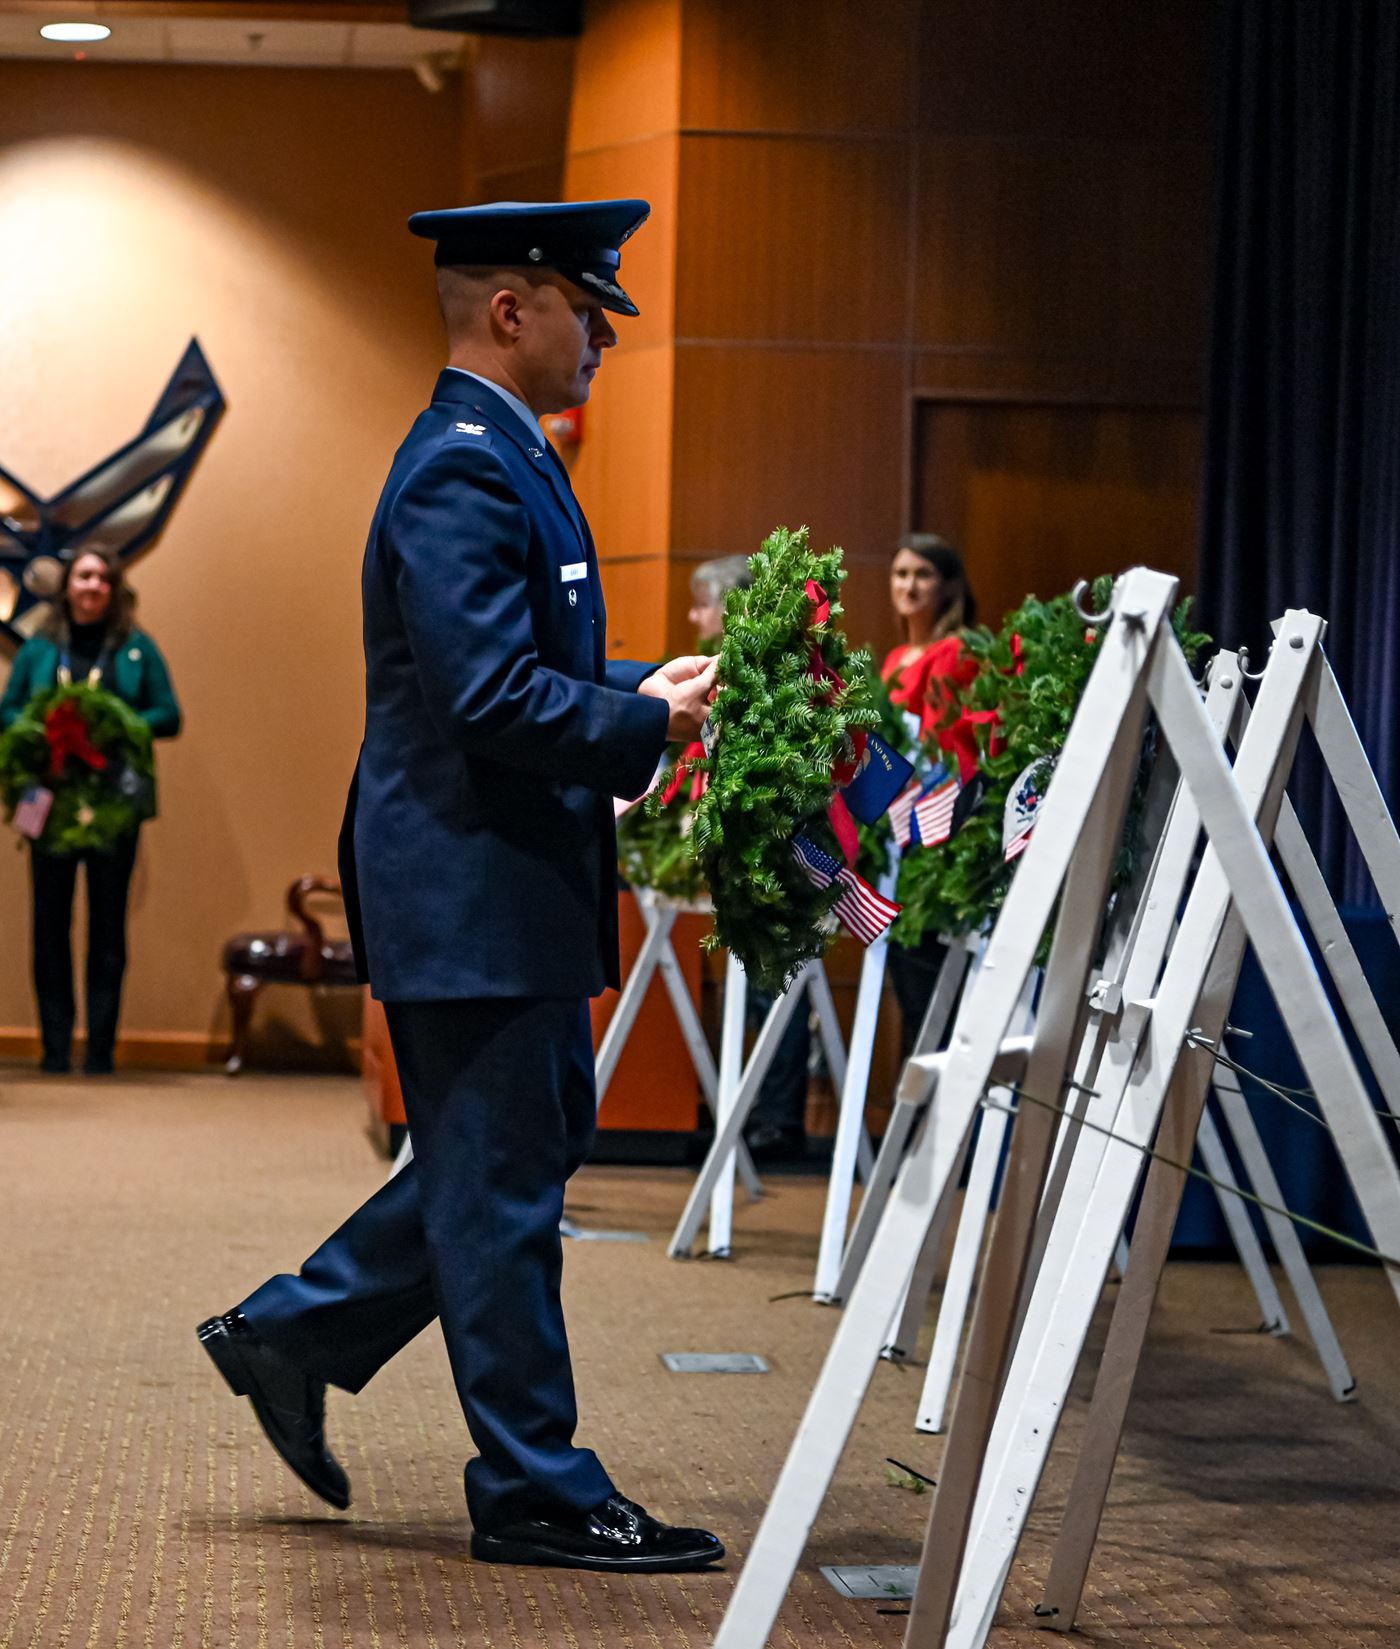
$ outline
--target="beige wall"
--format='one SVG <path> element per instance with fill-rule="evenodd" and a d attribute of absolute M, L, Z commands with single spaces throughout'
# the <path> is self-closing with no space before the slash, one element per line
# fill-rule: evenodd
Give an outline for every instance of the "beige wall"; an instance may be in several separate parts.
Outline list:
<path fill-rule="evenodd" d="M 38 490 L 53 491 L 137 431 L 192 333 L 200 337 L 230 406 L 160 545 L 135 573 L 143 622 L 166 652 L 186 715 L 185 736 L 161 750 L 162 817 L 147 829 L 133 898 L 132 959 L 123 1030 L 203 1037 L 224 1024 L 218 949 L 234 930 L 279 925 L 284 887 L 303 871 L 333 869 L 336 827 L 358 740 L 362 704 L 357 574 L 367 523 L 392 452 L 428 392 L 441 355 L 428 248 L 402 228 L 411 209 L 454 201 L 461 189 L 457 90 L 429 96 L 408 73 L 2 64 L 0 77 L 0 463 Z M 30 1027 L 25 859 L 0 843 L 0 1027 Z M 268 1001 L 269 1021 L 311 1026 L 306 1006 L 289 990 Z"/>

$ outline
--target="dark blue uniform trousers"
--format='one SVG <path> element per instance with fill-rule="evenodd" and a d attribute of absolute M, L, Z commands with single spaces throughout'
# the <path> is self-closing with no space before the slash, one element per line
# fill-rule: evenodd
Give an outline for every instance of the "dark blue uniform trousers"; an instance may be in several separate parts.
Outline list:
<path fill-rule="evenodd" d="M 586 1157 L 594 1136 L 596 1107 L 592 1045 L 586 999 L 468 999 L 385 1005 L 414 1151 L 413 1161 L 374 1195 L 292 1275 L 274 1276 L 239 1308 L 258 1333 L 310 1374 L 354 1393 L 412 1337 L 440 1315 L 457 1390 L 478 1455 L 465 1469 L 467 1503 L 474 1525 L 488 1529 L 530 1513 L 592 1508 L 614 1491 L 596 1455 L 573 1445 L 577 1411 L 560 1295 L 562 1252 L 559 1231 L 565 1182 Z"/>

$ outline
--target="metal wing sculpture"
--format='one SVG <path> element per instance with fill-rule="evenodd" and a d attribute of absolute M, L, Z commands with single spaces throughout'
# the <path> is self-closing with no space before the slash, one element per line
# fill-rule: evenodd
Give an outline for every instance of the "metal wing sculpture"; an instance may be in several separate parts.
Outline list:
<path fill-rule="evenodd" d="M 153 548 L 226 406 L 224 399 L 198 342 L 193 338 L 140 434 L 48 500 L 43 500 L 0 466 L 0 646 L 12 651 L 37 629 L 57 585 L 62 563 L 90 549 L 111 550 L 126 567 Z"/>

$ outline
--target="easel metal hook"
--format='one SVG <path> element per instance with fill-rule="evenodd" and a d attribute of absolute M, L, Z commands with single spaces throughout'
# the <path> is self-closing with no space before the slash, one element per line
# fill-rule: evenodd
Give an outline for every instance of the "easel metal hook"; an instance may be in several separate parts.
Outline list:
<path fill-rule="evenodd" d="M 1072 598 L 1076 611 L 1086 624 L 1097 625 L 1105 624 L 1112 616 L 1113 609 L 1111 603 L 1103 612 L 1098 613 L 1088 610 L 1083 601 L 1090 587 L 1087 580 L 1081 579 L 1073 587 Z"/>

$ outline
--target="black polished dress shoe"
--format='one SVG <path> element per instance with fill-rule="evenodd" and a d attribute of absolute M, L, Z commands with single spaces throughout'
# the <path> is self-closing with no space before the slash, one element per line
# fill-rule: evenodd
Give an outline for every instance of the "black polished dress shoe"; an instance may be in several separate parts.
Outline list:
<path fill-rule="evenodd" d="M 617 1493 L 590 1511 L 519 1521 L 491 1531 L 474 1529 L 471 1541 L 472 1556 L 482 1561 L 625 1572 L 689 1571 L 704 1568 L 724 1557 L 724 1547 L 714 1535 L 702 1529 L 669 1527 L 650 1516 L 644 1509 Z"/>
<path fill-rule="evenodd" d="M 341 1511 L 350 1504 L 350 1485 L 344 1470 L 325 1445 L 324 1430 L 325 1383 L 312 1378 L 262 1340 L 237 1310 L 201 1323 L 197 1337 L 236 1396 L 248 1396 L 264 1433 L 289 1467 L 316 1494 Z"/>

